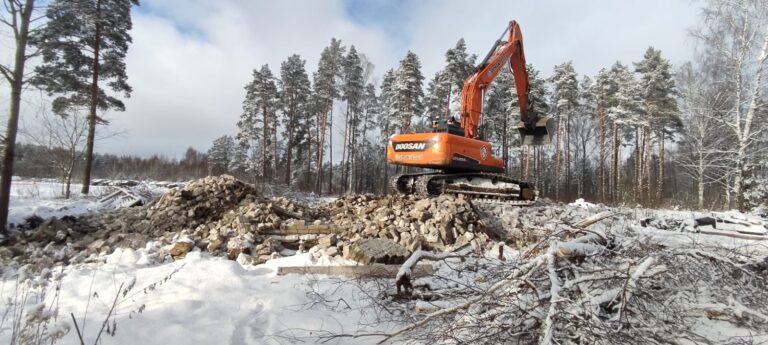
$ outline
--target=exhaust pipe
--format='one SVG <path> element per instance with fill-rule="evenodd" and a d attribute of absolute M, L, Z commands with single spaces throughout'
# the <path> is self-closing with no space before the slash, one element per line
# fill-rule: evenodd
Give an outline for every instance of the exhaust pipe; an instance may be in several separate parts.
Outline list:
<path fill-rule="evenodd" d="M 556 128 L 555 122 L 552 118 L 544 116 L 546 117 L 540 117 L 532 126 L 523 122 L 519 122 L 517 128 L 521 138 L 521 145 L 529 145 L 536 146 L 550 144 L 551 142 L 551 136 L 554 135 Z"/>

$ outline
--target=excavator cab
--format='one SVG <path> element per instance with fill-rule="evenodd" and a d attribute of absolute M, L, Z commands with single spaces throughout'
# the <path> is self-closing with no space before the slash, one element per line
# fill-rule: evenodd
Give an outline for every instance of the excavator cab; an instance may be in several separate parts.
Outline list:
<path fill-rule="evenodd" d="M 541 116 L 534 123 L 519 122 L 517 127 L 521 140 L 521 145 L 533 145 L 533 146 L 550 144 L 551 140 L 551 136 L 555 133 L 555 122 L 551 117 Z"/>

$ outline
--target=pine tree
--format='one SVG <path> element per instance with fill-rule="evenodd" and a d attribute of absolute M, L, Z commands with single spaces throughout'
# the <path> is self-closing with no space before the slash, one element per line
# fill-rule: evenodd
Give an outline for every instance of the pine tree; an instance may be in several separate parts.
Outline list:
<path fill-rule="evenodd" d="M 285 167 L 285 183 L 290 184 L 293 177 L 293 164 L 302 162 L 302 155 L 298 154 L 294 155 L 294 151 L 301 150 L 297 147 L 308 140 L 308 123 L 314 120 L 310 117 L 310 110 L 311 85 L 305 67 L 305 61 L 298 55 L 293 55 L 281 64 L 280 95 L 280 102 L 282 109 L 282 123 L 286 130 Z"/>
<path fill-rule="evenodd" d="M 593 137 L 596 130 L 595 128 L 597 107 L 595 95 L 593 92 L 594 86 L 593 80 L 589 76 L 584 76 L 579 84 L 579 106 L 572 119 L 573 123 L 572 131 L 576 142 L 574 146 L 575 150 L 575 156 L 579 158 L 578 168 L 577 189 L 577 195 L 580 199 L 586 197 L 586 184 L 590 182 L 599 184 L 600 181 L 588 180 L 587 175 L 589 160 L 587 156 L 587 150 L 588 144 L 593 141 Z"/>
<path fill-rule="evenodd" d="M 449 96 L 443 101 L 447 102 L 444 107 L 448 108 L 458 109 L 459 105 L 459 97 L 466 79 L 473 71 L 476 55 L 467 55 L 465 40 L 461 37 L 454 48 L 448 50 L 445 55 L 446 59 L 445 76 L 448 80 Z"/>
<path fill-rule="evenodd" d="M 3 0 L 3 4 L 7 14 L 0 17 L 0 23 L 4 24 L 13 34 L 15 43 L 13 65 L 7 65 L 0 64 L 0 74 L 10 87 L 10 100 L 8 108 L 8 115 L 5 135 L 2 139 L 2 148 L 3 154 L 0 177 L 0 232 L 5 234 L 9 208 L 12 178 L 14 174 L 14 166 L 16 154 L 16 141 L 21 104 L 21 97 L 25 81 L 25 70 L 26 64 L 34 54 L 28 53 L 30 35 L 34 36 L 36 29 L 30 27 L 35 9 L 35 0 L 25 0 L 23 4 L 18 0 Z"/>
<path fill-rule="evenodd" d="M 555 152 L 555 168 L 554 172 L 555 178 L 554 184 L 555 188 L 555 199 L 560 201 L 561 169 L 561 155 L 562 151 L 561 147 L 565 146 L 565 181 L 569 186 L 570 176 L 570 141 L 563 137 L 570 133 L 570 117 L 578 105 L 578 83 L 575 71 L 572 62 L 570 61 L 565 63 L 555 66 L 553 75 L 550 79 L 553 86 L 552 99 L 553 112 L 557 117 L 557 127 Z"/>
<path fill-rule="evenodd" d="M 362 115 L 360 120 L 362 128 L 360 134 L 362 141 L 361 148 L 365 151 L 372 151 L 371 142 L 367 139 L 369 138 L 368 132 L 377 125 L 377 121 L 380 114 L 380 107 L 377 96 L 375 92 L 375 86 L 369 82 L 365 88 L 362 107 Z M 374 155 L 359 154 L 361 160 L 358 166 L 357 177 L 371 176 L 373 175 L 364 175 L 363 170 L 366 166 L 370 167 L 375 165 L 377 160 Z M 371 178 L 358 178 L 355 191 L 360 192 L 363 188 L 363 180 L 374 180 Z"/>
<path fill-rule="evenodd" d="M 274 145 L 274 132 L 278 122 L 276 117 L 278 94 L 275 80 L 267 64 L 258 69 L 253 71 L 253 81 L 246 85 L 246 97 L 243 103 L 243 112 L 238 123 L 238 133 L 236 138 L 242 151 L 240 154 L 249 157 L 246 170 L 255 180 L 268 180 L 272 177 L 272 173 L 275 166 Z"/>
<path fill-rule="evenodd" d="M 620 186 L 620 153 L 621 141 L 623 134 L 623 128 L 626 126 L 635 126 L 640 123 L 639 112 L 640 101 L 638 97 L 639 92 L 637 82 L 632 74 L 627 67 L 619 62 L 617 62 L 610 68 L 606 96 L 608 101 L 606 110 L 606 115 L 611 121 L 611 147 L 612 153 L 610 186 L 611 188 L 611 200 L 614 202 L 618 201 Z"/>
<path fill-rule="evenodd" d="M 399 129 L 403 132 L 413 131 L 412 124 L 413 119 L 421 116 L 424 108 L 422 83 L 424 78 L 421 73 L 421 67 L 419 59 L 413 52 L 409 51 L 401 62 L 396 73 L 394 88 L 394 97 L 393 102 L 396 113 L 395 115 Z"/>
<path fill-rule="evenodd" d="M 443 71 L 438 71 L 428 85 L 426 95 L 424 100 L 426 111 L 426 115 L 430 118 L 437 120 L 442 119 L 448 120 L 450 114 L 449 101 L 451 89 L 450 79 L 447 72 Z"/>
<path fill-rule="evenodd" d="M 225 135 L 218 138 L 213 141 L 212 146 L 207 152 L 208 160 L 209 175 L 218 175 L 228 173 L 231 161 L 234 159 L 235 143 L 233 138 L 229 135 Z"/>
<path fill-rule="evenodd" d="M 381 85 L 381 91 L 379 99 L 379 122 L 380 136 L 382 140 L 382 147 L 386 147 L 388 141 L 391 135 L 397 130 L 399 122 L 396 116 L 397 114 L 395 106 L 395 92 L 396 74 L 393 69 L 390 69 L 384 74 Z M 386 162 L 385 154 L 381 154 L 383 164 L 383 176 L 382 181 L 385 181 L 383 193 L 387 192 L 389 181 L 388 177 L 389 167 Z"/>
<path fill-rule="evenodd" d="M 642 108 L 646 120 L 649 124 L 649 132 L 654 130 L 658 147 L 658 164 L 655 199 L 659 203 L 663 196 L 664 166 L 664 144 L 667 134 L 681 123 L 677 102 L 675 98 L 676 92 L 674 78 L 669 61 L 661 57 L 661 52 L 650 46 L 646 51 L 643 60 L 635 64 L 635 71 L 640 74 L 640 81 L 639 85 L 642 101 Z"/>
<path fill-rule="evenodd" d="M 359 126 L 359 118 L 362 111 L 361 107 L 364 89 L 363 68 L 361 59 L 353 44 L 342 62 L 342 72 L 343 76 L 342 87 L 342 98 L 346 103 L 346 115 L 344 143 L 342 161 L 342 174 L 341 178 L 342 186 L 345 190 L 352 184 L 350 174 L 354 171 L 357 157 L 357 141 Z"/>
<path fill-rule="evenodd" d="M 549 91 L 546 79 L 542 78 L 539 71 L 530 64 L 526 64 L 526 69 L 528 74 L 530 87 L 529 98 L 532 111 L 541 115 L 547 115 L 550 110 L 548 101 Z M 534 168 L 534 182 L 539 190 L 545 191 L 545 182 L 543 166 L 547 157 L 542 153 L 544 148 L 535 146 L 533 148 L 533 157 L 527 158 L 528 163 L 533 158 Z M 524 169 L 526 171 L 530 168 L 526 166 Z M 515 107 L 519 107 L 518 103 L 515 103 Z"/>
<path fill-rule="evenodd" d="M 129 32 L 132 26 L 130 11 L 132 5 L 139 5 L 139 0 L 54 0 L 47 8 L 46 16 L 48 20 L 45 27 L 32 41 L 40 48 L 44 62 L 36 68 L 37 78 L 33 82 L 55 97 L 52 108 L 55 113 L 63 115 L 75 108 L 88 108 L 89 112 L 88 118 L 89 126 L 86 148 L 82 193 L 88 195 L 90 185 L 96 125 L 107 123 L 96 114 L 98 110 L 105 111 L 111 109 L 124 111 L 125 107 L 122 101 L 108 93 L 100 86 L 100 82 L 109 81 L 107 85 L 111 91 L 129 97 L 132 90 L 127 81 L 125 58 L 131 39 Z"/>
<path fill-rule="evenodd" d="M 595 101 L 598 127 L 598 146 L 599 150 L 598 167 L 598 194 L 601 201 L 607 200 L 608 189 L 607 186 L 608 175 L 605 167 L 606 161 L 606 141 L 607 125 L 606 110 L 609 105 L 609 95 L 611 91 L 611 77 L 609 71 L 603 67 L 597 74 L 595 82 L 591 91 L 592 97 Z"/>
<path fill-rule="evenodd" d="M 332 130 L 327 130 L 333 123 L 332 113 L 334 100 L 340 96 L 337 78 L 340 78 L 342 73 L 342 61 L 345 48 L 341 46 L 341 41 L 332 38 L 330 45 L 323 50 L 318 65 L 318 70 L 314 75 L 314 94 L 317 110 L 317 158 L 316 162 L 317 168 L 317 176 L 315 182 L 315 192 L 321 193 L 321 187 L 323 176 L 323 163 L 326 133 L 329 133 L 329 157 L 331 162 L 333 161 L 332 156 Z M 332 192 L 332 187 L 333 179 L 332 175 L 333 171 L 329 169 L 329 192 Z"/>
<path fill-rule="evenodd" d="M 486 93 L 484 116 L 483 122 L 479 132 L 482 138 L 494 142 L 495 147 L 500 147 L 501 157 L 506 163 L 506 168 L 509 169 L 509 150 L 511 145 L 512 135 L 514 128 L 519 121 L 519 109 L 517 106 L 517 93 L 515 89 L 513 74 L 508 70 L 503 70 L 496 78 Z"/>

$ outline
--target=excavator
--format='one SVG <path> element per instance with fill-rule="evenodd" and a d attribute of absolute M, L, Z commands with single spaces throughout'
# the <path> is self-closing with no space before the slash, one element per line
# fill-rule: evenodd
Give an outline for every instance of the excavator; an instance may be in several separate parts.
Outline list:
<path fill-rule="evenodd" d="M 414 194 L 422 196 L 434 196 L 442 194 L 462 194 L 474 198 L 524 204 L 532 203 L 537 197 L 533 184 L 513 179 L 505 174 L 505 161 L 492 155 L 491 144 L 480 137 L 479 129 L 482 119 L 484 93 L 505 65 L 509 65 L 513 73 L 520 111 L 520 122 L 516 125 L 523 145 L 545 145 L 550 143 L 550 133 L 554 133 L 554 122 L 551 118 L 539 115 L 533 108 L 530 99 L 530 88 L 523 47 L 523 37 L 518 23 L 512 20 L 483 60 L 465 80 L 460 96 L 460 121 L 434 121 L 431 132 L 402 133 L 391 136 L 387 148 L 387 159 L 390 164 L 430 169 L 426 172 L 400 174 L 391 178 L 390 185 L 393 190 L 402 194 Z"/>

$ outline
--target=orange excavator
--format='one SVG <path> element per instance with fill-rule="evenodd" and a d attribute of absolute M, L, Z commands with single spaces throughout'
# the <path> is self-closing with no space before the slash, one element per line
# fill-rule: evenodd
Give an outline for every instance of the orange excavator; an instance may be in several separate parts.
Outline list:
<path fill-rule="evenodd" d="M 530 89 L 523 48 L 522 34 L 516 21 L 512 20 L 486 56 L 465 81 L 460 98 L 460 123 L 449 120 L 435 121 L 431 132 L 395 134 L 390 138 L 387 148 L 387 158 L 389 163 L 398 165 L 432 169 L 431 172 L 408 173 L 395 176 L 390 182 L 392 189 L 400 193 L 432 196 L 444 193 L 465 195 L 477 198 L 530 203 L 537 197 L 532 183 L 519 181 L 505 175 L 505 161 L 492 155 L 491 144 L 480 137 L 478 129 L 481 125 L 484 93 L 505 65 L 509 65 L 513 73 L 520 111 L 520 121 L 517 127 L 523 145 L 547 145 L 554 130 L 554 121 L 535 112 L 529 99 Z"/>

